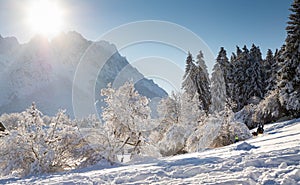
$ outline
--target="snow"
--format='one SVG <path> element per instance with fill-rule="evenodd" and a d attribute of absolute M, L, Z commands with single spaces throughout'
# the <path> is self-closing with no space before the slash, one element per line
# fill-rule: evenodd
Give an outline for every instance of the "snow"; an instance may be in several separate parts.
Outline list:
<path fill-rule="evenodd" d="M 153 158 L 146 158 L 142 161 L 141 159 L 129 162 L 125 164 L 107 168 L 98 165 L 84 169 L 63 173 L 59 173 L 50 175 L 32 176 L 22 179 L 18 179 L 11 177 L 0 178 L 0 184 L 100 184 L 251 184 L 288 184 L 295 185 L 300 184 L 300 119 L 290 120 L 292 121 L 281 122 L 265 126 L 265 134 L 245 141 L 239 142 L 229 146 L 215 149 L 207 149 L 201 152 L 187 154 L 155 159 Z"/>
<path fill-rule="evenodd" d="M 0 38 L 0 90 L 1 88 L 0 97 L 0 114 L 6 113 L 21 112 L 33 102 L 36 102 L 41 111 L 48 115 L 54 116 L 58 109 L 66 109 L 68 114 L 73 118 L 76 116 L 73 112 L 72 89 L 73 84 L 83 92 L 88 94 L 93 100 L 98 101 L 97 107 L 101 113 L 101 101 L 104 98 L 100 96 L 100 89 L 107 87 L 108 82 L 113 82 L 122 73 L 122 82 L 134 79 L 141 80 L 136 84 L 136 88 L 139 93 L 150 98 L 161 98 L 168 95 L 165 91 L 152 81 L 147 79 L 136 69 L 131 66 L 125 57 L 121 56 L 114 45 L 106 41 L 101 41 L 95 42 L 89 41 L 76 32 L 70 32 L 66 33 L 62 33 L 58 35 L 50 41 L 40 36 L 35 36 L 30 42 L 23 44 L 19 44 L 15 38 Z M 82 63 L 89 61 L 93 62 L 92 67 L 96 73 L 89 72 L 90 83 L 81 83 L 84 85 L 78 87 L 73 82 L 80 59 Z M 105 64 L 99 73 L 99 66 L 101 62 Z M 87 110 L 88 115 L 94 113 Z M 126 66 L 126 71 L 122 71 Z M 120 83 L 118 87 L 124 85 Z M 107 56 L 110 59 L 106 61 Z M 94 90 L 96 95 L 89 93 L 94 93 Z"/>
<path fill-rule="evenodd" d="M 235 149 L 237 150 L 241 150 L 250 151 L 252 149 L 259 148 L 257 147 L 252 145 L 246 142 L 244 142 L 242 143 L 238 145 L 237 145 Z"/>

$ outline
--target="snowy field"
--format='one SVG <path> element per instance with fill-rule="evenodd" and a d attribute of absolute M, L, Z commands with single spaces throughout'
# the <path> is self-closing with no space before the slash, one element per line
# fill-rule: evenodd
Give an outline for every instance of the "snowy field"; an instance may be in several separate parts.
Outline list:
<path fill-rule="evenodd" d="M 257 137 L 246 141 L 237 143 L 226 147 L 215 149 L 208 149 L 201 152 L 170 157 L 157 159 L 148 159 L 141 162 L 135 162 L 117 167 L 104 169 L 98 166 L 70 172 L 51 175 L 35 176 L 22 179 L 10 178 L 0 179 L 0 184 L 226 184 L 230 185 L 237 184 L 263 184 L 268 185 L 283 184 L 287 185 L 300 184 L 300 119 L 265 126 L 266 133 L 262 136 Z"/>

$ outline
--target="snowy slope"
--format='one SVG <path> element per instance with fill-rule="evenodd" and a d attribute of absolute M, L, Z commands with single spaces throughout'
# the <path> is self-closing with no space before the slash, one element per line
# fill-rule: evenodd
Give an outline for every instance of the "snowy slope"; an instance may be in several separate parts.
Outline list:
<path fill-rule="evenodd" d="M 0 180 L 0 184 L 4 183 L 13 184 L 112 184 L 226 184 L 230 185 L 235 184 L 288 184 L 295 185 L 300 184 L 300 119 L 299 119 L 266 126 L 266 134 L 262 136 L 221 148 L 215 149 L 208 149 L 201 152 L 165 158 L 147 160 L 143 162 L 137 162 L 117 167 L 104 169 L 99 166 L 71 172 L 46 176 L 30 177 L 24 179 L 4 179 Z"/>

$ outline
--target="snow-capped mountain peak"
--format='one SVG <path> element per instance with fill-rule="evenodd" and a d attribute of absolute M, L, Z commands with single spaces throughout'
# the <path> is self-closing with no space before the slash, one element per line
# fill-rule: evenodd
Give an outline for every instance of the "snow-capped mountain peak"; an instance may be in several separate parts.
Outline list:
<path fill-rule="evenodd" d="M 0 38 L 0 63 L 4 68 L 1 73 L 0 86 L 3 91 L 1 91 L 0 114 L 14 112 L 23 110 L 27 107 L 34 101 L 41 110 L 45 113 L 51 115 L 55 114 L 58 109 L 67 109 L 68 113 L 73 117 L 72 94 L 72 86 L 77 67 L 82 58 L 92 58 L 96 68 L 98 62 L 106 62 L 101 70 L 98 77 L 96 87 L 96 100 L 100 100 L 100 89 L 105 87 L 117 77 L 124 67 L 129 70 L 124 80 L 139 79 L 143 80 L 136 87 L 141 94 L 150 98 L 167 96 L 166 92 L 151 81 L 144 78 L 142 74 L 132 67 L 130 65 L 126 59 L 119 54 L 116 46 L 111 43 L 104 41 L 93 42 L 86 39 L 77 32 L 73 31 L 66 33 L 62 33 L 54 38 L 50 41 L 46 38 L 42 36 L 35 36 L 27 43 L 23 44 L 19 44 L 15 38 Z M 102 61 L 103 56 L 112 56 L 106 61 Z M 92 52 L 85 52 L 90 49 Z"/>

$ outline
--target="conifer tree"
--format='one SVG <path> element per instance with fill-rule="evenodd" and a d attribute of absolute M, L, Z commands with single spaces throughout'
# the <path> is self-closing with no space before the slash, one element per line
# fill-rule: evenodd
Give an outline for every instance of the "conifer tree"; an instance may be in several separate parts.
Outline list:
<path fill-rule="evenodd" d="M 203 57 L 203 53 L 200 51 L 197 57 L 197 66 L 193 61 L 192 56 L 189 52 L 186 62 L 186 69 L 182 85 L 182 89 L 188 94 L 188 96 L 192 99 L 195 95 L 197 92 L 199 96 L 199 108 L 203 110 L 207 113 L 208 113 L 211 99 L 210 92 L 210 84 L 206 65 L 205 64 Z"/>
<path fill-rule="evenodd" d="M 296 117 L 300 115 L 300 56 L 300 0 L 294 0 L 294 1 L 290 10 L 292 12 L 289 17 L 288 25 L 286 28 L 287 31 L 286 46 L 282 56 L 284 61 L 280 70 L 279 71 L 280 74 L 279 77 L 280 99 L 281 104 L 282 104 L 288 112 L 286 113 Z"/>
<path fill-rule="evenodd" d="M 211 103 L 210 82 L 209 77 L 207 70 L 207 66 L 205 65 L 204 56 L 201 50 L 199 53 L 197 57 L 197 74 L 196 78 L 197 92 L 199 97 L 199 101 L 202 105 L 201 106 L 206 113 L 208 113 L 210 104 L 212 104 Z"/>
<path fill-rule="evenodd" d="M 196 65 L 197 63 L 198 67 L 201 67 L 207 77 L 207 80 L 208 78 L 209 80 L 208 75 L 209 77 L 207 67 L 204 60 L 204 56 L 202 51 L 200 50 L 198 55 L 197 56 Z"/>
<path fill-rule="evenodd" d="M 265 72 L 263 77 L 264 81 L 265 93 L 266 93 L 271 90 L 274 90 L 275 88 L 277 72 L 276 69 L 277 69 L 276 60 L 271 49 L 268 49 L 266 57 L 263 64 L 263 68 Z"/>
<path fill-rule="evenodd" d="M 229 64 L 225 49 L 222 46 L 221 49 L 217 58 L 216 64 L 214 65 L 211 82 L 211 93 L 212 99 L 211 104 L 212 102 L 211 108 L 211 112 L 219 112 L 223 110 L 224 109 L 227 97 L 227 88 L 228 90 L 227 76 Z"/>
<path fill-rule="evenodd" d="M 241 110 L 246 103 L 247 99 L 246 90 L 247 85 L 246 84 L 249 79 L 247 79 L 246 73 L 246 69 L 248 69 L 249 65 L 249 51 L 245 45 L 242 52 L 238 46 L 237 49 L 237 59 L 233 61 L 232 66 L 233 64 L 233 70 L 231 75 L 230 75 L 232 79 L 231 81 L 232 85 L 231 99 L 234 101 L 237 106 L 234 110 L 235 112 Z"/>
<path fill-rule="evenodd" d="M 189 52 L 186 60 L 186 64 L 185 73 L 183 77 L 182 88 L 186 93 L 190 95 L 191 98 L 197 91 L 197 88 L 195 80 L 196 78 L 197 68 L 193 61 L 193 58 L 191 53 Z"/>
<path fill-rule="evenodd" d="M 192 67 L 194 66 L 192 54 L 189 52 L 188 51 L 188 55 L 186 61 L 185 73 L 183 77 L 183 79 L 184 81 L 189 74 Z M 184 86 L 183 84 L 182 86 Z"/>
<path fill-rule="evenodd" d="M 242 51 L 237 45 L 236 48 L 237 57 L 240 57 L 241 53 L 242 55 Z"/>
<path fill-rule="evenodd" d="M 212 96 L 211 105 L 211 112 L 219 112 L 223 110 L 225 106 L 226 100 L 226 89 L 224 77 L 224 74 L 220 66 L 220 64 L 216 63 L 213 68 L 213 70 L 211 82 L 211 98 Z"/>
<path fill-rule="evenodd" d="M 247 92 L 248 96 L 247 99 L 249 99 L 255 96 L 261 99 L 264 97 L 264 91 L 263 82 L 264 84 L 263 77 L 263 70 L 262 63 L 263 63 L 261 51 L 260 51 L 259 47 L 258 47 L 253 44 L 251 49 L 250 52 L 250 62 L 249 69 L 251 70 L 245 70 L 250 73 L 247 74 L 249 80 L 251 81 L 248 81 L 248 87 Z"/>
<path fill-rule="evenodd" d="M 242 50 L 237 46 L 237 57 L 232 57 L 231 66 L 232 71 L 228 74 L 226 79 L 228 88 L 228 97 L 230 97 L 232 101 L 234 101 L 236 105 L 235 112 L 240 110 L 246 105 L 252 102 L 253 97 L 255 99 L 260 99 L 264 97 L 264 86 L 263 82 L 264 82 L 263 74 L 264 70 L 262 66 L 263 61 L 259 47 L 253 45 L 250 51 L 248 49 L 245 45 Z"/>
<path fill-rule="evenodd" d="M 232 53 L 231 57 L 230 62 L 234 62 L 234 59 L 235 61 L 237 57 L 235 53 Z"/>

